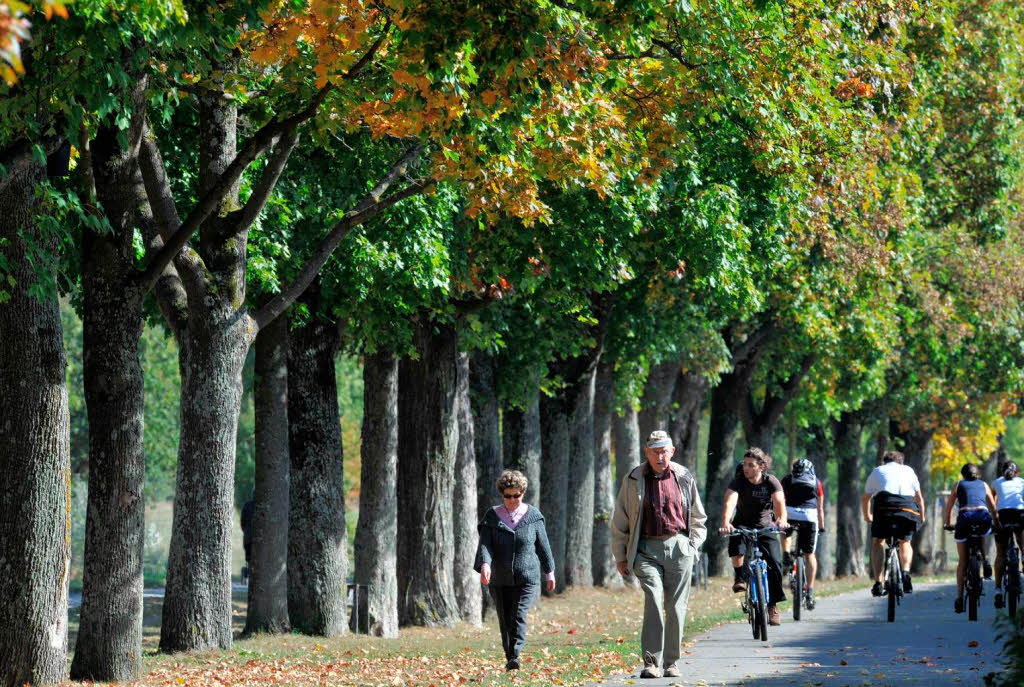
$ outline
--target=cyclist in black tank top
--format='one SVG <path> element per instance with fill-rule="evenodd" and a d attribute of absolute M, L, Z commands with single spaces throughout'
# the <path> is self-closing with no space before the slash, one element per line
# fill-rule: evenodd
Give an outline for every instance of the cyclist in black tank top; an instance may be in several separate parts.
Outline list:
<path fill-rule="evenodd" d="M 977 465 L 967 463 L 961 470 L 962 480 L 958 482 L 953 491 L 959 509 L 954 534 L 957 545 L 959 559 L 957 569 L 957 597 L 954 603 L 954 610 L 958 613 L 964 612 L 964 581 L 968 557 L 967 552 L 967 538 L 973 536 L 983 536 L 990 533 L 996 506 L 995 498 L 988 484 L 979 478 L 980 472 Z M 947 500 L 944 519 L 947 526 L 952 526 L 952 511 L 955 499 L 951 498 Z M 986 557 L 983 561 L 985 578 L 991 577 L 991 568 Z"/>

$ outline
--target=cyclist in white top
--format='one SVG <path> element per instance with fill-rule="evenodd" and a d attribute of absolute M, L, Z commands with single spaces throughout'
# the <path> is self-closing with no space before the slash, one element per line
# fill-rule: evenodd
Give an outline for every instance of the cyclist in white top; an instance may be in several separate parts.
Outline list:
<path fill-rule="evenodd" d="M 1018 546 L 1024 551 L 1024 535 L 1021 528 L 1024 527 L 1024 480 L 1019 475 L 1019 468 L 1015 462 L 1008 461 L 1002 465 L 1002 476 L 993 481 L 992 487 L 996 500 L 998 530 L 995 537 L 996 542 L 995 573 L 996 588 L 995 597 L 995 608 L 1004 608 L 1004 598 L 1002 590 L 1003 557 L 1011 534 L 1016 536 Z"/>
<path fill-rule="evenodd" d="M 871 591 L 873 596 L 883 595 L 882 577 L 883 547 L 885 539 L 893 533 L 899 541 L 899 555 L 904 593 L 913 593 L 910 571 L 913 555 L 911 540 L 914 533 L 924 522 L 925 504 L 918 477 L 911 467 L 904 465 L 904 455 L 897 451 L 886 451 L 883 456 L 883 463 L 872 471 L 868 478 L 862 498 L 862 510 L 865 521 L 871 524 L 872 545 L 871 550 L 872 571 L 875 581 Z"/>

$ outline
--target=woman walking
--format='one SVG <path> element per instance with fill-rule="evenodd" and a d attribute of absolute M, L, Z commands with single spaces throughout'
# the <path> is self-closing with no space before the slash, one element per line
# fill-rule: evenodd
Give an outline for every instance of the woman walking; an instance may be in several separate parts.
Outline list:
<path fill-rule="evenodd" d="M 504 502 L 487 511 L 479 525 L 479 545 L 474 568 L 481 576 L 481 583 L 489 588 L 496 609 L 506 661 L 506 671 L 520 669 L 519 656 L 525 644 L 527 611 L 539 589 L 542 570 L 545 576 L 547 589 L 552 592 L 555 586 L 554 561 L 546 532 L 544 517 L 536 507 L 526 504 L 523 500 L 528 484 L 526 477 L 519 471 L 505 470 L 495 484 Z"/>

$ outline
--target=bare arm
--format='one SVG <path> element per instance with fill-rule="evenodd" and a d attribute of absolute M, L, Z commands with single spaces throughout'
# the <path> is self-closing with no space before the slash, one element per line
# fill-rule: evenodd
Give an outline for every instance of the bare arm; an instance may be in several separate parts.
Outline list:
<path fill-rule="evenodd" d="M 923 494 L 920 490 L 915 493 L 915 500 L 919 508 L 921 516 L 921 524 L 924 525 L 926 518 L 926 507 L 924 498 Z"/>
<path fill-rule="evenodd" d="M 998 522 L 997 509 L 997 504 L 994 492 L 986 482 L 985 486 L 986 488 L 986 499 L 989 510 L 993 517 L 994 521 Z"/>
<path fill-rule="evenodd" d="M 784 494 L 781 490 L 773 493 L 772 498 L 773 508 L 777 524 L 779 528 L 784 529 L 788 526 L 788 520 L 785 502 Z"/>
<path fill-rule="evenodd" d="M 871 504 L 872 494 L 868 493 L 864 493 L 861 500 L 862 512 L 864 520 L 868 523 L 872 523 L 873 519 Z"/>
<path fill-rule="evenodd" d="M 727 534 L 732 532 L 733 528 L 731 522 L 738 500 L 738 493 L 728 488 L 725 493 L 725 500 L 722 513 L 722 524 L 719 530 L 721 534 Z"/>

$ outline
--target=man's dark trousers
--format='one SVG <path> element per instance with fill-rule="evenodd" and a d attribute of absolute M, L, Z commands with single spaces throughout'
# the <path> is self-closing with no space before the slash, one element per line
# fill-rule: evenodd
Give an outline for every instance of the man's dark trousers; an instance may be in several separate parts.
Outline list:
<path fill-rule="evenodd" d="M 525 644 L 526 632 L 527 627 L 526 623 L 527 613 L 538 590 L 539 585 L 535 583 L 528 583 L 523 585 L 509 586 L 490 586 L 490 592 L 494 602 L 506 660 L 518 658 Z"/>

